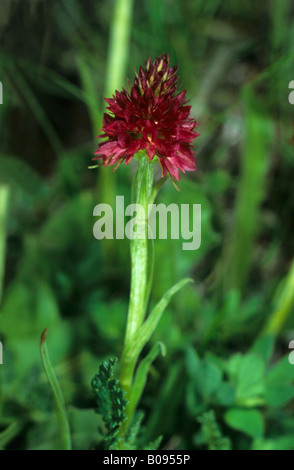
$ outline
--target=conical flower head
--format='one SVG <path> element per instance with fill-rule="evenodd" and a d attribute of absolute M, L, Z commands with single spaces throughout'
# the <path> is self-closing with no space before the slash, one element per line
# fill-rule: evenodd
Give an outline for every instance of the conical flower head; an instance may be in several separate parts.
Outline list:
<path fill-rule="evenodd" d="M 177 75 L 178 66 L 169 67 L 169 57 L 164 54 L 152 62 L 150 57 L 145 64 L 145 70 L 141 67 L 135 77 L 133 86 L 130 82 L 130 93 L 124 89 L 120 92 L 116 91 L 112 98 L 106 99 L 109 113 L 104 113 L 102 133 L 99 137 L 107 139 L 100 143 L 95 155 L 95 159 L 102 159 L 105 166 L 112 165 L 119 166 L 124 160 L 127 165 L 137 152 L 145 149 L 150 161 L 157 156 L 162 169 L 162 177 L 168 173 L 179 182 L 180 178 L 180 172 L 196 170 L 195 159 L 191 144 L 198 135 L 194 130 L 198 123 L 190 116 L 191 107 L 186 104 L 186 90 L 180 92 L 177 83 L 179 79 Z"/>

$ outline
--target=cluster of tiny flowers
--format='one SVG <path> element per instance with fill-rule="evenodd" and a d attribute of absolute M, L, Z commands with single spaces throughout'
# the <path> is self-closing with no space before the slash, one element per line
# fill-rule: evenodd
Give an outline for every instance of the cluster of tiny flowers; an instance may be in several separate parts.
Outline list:
<path fill-rule="evenodd" d="M 145 149 L 151 162 L 156 155 L 162 169 L 163 178 L 168 172 L 173 179 L 180 180 L 180 172 L 196 170 L 195 157 L 191 145 L 194 139 L 199 135 L 194 129 L 198 124 L 190 115 L 191 106 L 186 105 L 186 90 L 180 92 L 177 83 L 179 79 L 177 75 L 178 66 L 169 67 L 169 57 L 164 54 L 152 62 L 150 57 L 145 64 L 145 70 L 141 67 L 135 77 L 133 86 L 129 81 L 130 93 L 124 89 L 120 92 L 116 91 L 112 98 L 106 99 L 109 113 L 104 113 L 102 132 L 98 137 L 107 138 L 100 143 L 95 155 L 95 160 L 102 159 L 104 166 L 113 165 L 117 168 L 124 160 L 127 165 L 137 152 Z"/>

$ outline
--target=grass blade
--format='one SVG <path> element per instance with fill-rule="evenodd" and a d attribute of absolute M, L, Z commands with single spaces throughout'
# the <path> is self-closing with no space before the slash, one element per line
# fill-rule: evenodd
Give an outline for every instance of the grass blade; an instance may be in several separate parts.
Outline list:
<path fill-rule="evenodd" d="M 13 422 L 3 431 L 0 434 L 0 450 L 3 450 L 5 447 L 11 440 L 15 438 L 21 429 L 21 425 L 19 423 L 15 422 Z"/>
<path fill-rule="evenodd" d="M 50 385 L 55 403 L 57 416 L 59 424 L 61 441 L 62 445 L 62 450 L 71 450 L 71 439 L 69 426 L 67 417 L 63 395 L 61 389 L 50 361 L 46 343 L 46 338 L 48 330 L 49 329 L 45 329 L 41 336 L 40 348 L 41 346 L 41 357 L 43 366 Z"/>

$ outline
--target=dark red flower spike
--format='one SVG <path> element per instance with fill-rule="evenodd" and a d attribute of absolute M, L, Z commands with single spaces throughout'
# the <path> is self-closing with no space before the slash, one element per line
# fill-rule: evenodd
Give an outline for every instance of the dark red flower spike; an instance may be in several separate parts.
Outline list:
<path fill-rule="evenodd" d="M 191 144 L 198 135 L 193 129 L 199 124 L 190 115 L 191 106 L 186 105 L 185 90 L 177 94 L 179 89 L 177 83 L 179 79 L 177 75 L 178 66 L 169 68 L 169 57 L 163 54 L 153 62 L 150 57 L 145 64 L 145 70 L 141 67 L 135 77 L 133 85 L 129 82 L 131 88 L 129 93 L 124 89 L 120 92 L 116 91 L 112 98 L 106 99 L 109 113 L 104 114 L 101 138 L 107 139 L 100 143 L 95 155 L 94 160 L 102 159 L 105 166 L 118 165 L 124 161 L 127 165 L 137 152 L 145 149 L 150 161 L 157 156 L 162 169 L 162 177 L 167 174 L 179 181 L 180 177 L 179 169 L 183 172 L 196 170 L 195 159 Z"/>

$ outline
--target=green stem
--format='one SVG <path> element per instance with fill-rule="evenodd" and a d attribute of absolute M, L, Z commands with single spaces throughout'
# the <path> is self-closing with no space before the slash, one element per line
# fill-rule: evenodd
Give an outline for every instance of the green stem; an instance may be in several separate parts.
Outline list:
<path fill-rule="evenodd" d="M 120 87 L 125 76 L 128 51 L 133 5 L 133 0 L 116 0 L 110 36 L 110 40 L 107 70 L 106 95 L 109 96 L 114 92 L 117 87 Z"/>
<path fill-rule="evenodd" d="M 136 352 L 130 347 L 137 333 L 145 318 L 148 292 L 148 226 L 147 222 L 148 216 L 148 204 L 150 200 L 152 192 L 153 176 L 153 165 L 148 162 L 146 157 L 141 156 L 137 178 L 136 199 L 136 203 L 140 204 L 137 214 L 137 237 L 131 241 L 131 283 L 129 307 L 126 331 L 121 363 L 120 381 L 122 389 L 125 390 L 127 399 L 130 400 L 130 392 L 133 381 L 134 372 L 138 356 Z M 126 432 L 130 420 L 128 420 L 123 427 L 123 433 Z M 128 415 L 129 406 L 126 411 Z"/>

